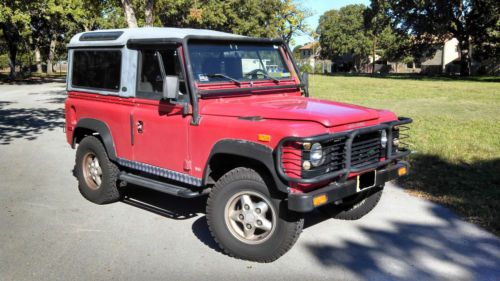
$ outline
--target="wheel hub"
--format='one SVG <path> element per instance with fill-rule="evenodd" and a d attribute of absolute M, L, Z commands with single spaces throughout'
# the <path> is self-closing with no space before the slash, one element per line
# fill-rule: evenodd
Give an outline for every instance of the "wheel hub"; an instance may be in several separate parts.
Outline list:
<path fill-rule="evenodd" d="M 244 243 L 253 244 L 258 244 L 267 240 L 275 230 L 276 220 L 276 214 L 274 209 L 269 200 L 263 195 L 259 193 L 251 191 L 243 191 L 245 192 L 240 192 L 231 197 L 231 198 L 226 205 L 225 212 L 225 219 L 227 227 L 233 236 Z"/>
<path fill-rule="evenodd" d="M 102 170 L 99 161 L 97 157 L 94 153 L 90 152 L 83 157 L 83 161 L 82 165 L 85 181 L 88 187 L 92 189 L 98 189 L 102 182 Z"/>

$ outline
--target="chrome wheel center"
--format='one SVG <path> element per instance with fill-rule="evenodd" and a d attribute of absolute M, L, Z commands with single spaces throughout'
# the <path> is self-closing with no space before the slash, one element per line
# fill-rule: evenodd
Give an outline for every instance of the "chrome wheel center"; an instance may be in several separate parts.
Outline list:
<path fill-rule="evenodd" d="M 259 193 L 251 191 L 243 191 L 232 196 L 226 205 L 225 210 L 225 217 L 226 225 L 233 236 L 244 243 L 253 244 L 258 244 L 267 240 L 275 230 L 276 218 L 276 212 L 267 198 Z"/>
<path fill-rule="evenodd" d="M 90 152 L 83 157 L 83 161 L 82 165 L 85 181 L 89 188 L 94 189 L 98 189 L 102 182 L 102 170 L 98 159 L 96 155 Z"/>

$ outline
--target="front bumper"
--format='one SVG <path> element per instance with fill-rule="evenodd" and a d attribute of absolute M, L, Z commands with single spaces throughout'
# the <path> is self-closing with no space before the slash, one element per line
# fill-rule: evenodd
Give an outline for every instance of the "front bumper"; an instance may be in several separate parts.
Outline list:
<path fill-rule="evenodd" d="M 364 192 L 371 189 L 384 184 L 386 182 L 400 177 L 400 169 L 405 168 L 405 174 L 407 174 L 410 165 L 404 161 L 398 161 L 397 163 L 386 168 L 375 171 L 375 183 L 374 187 L 366 188 L 359 191 L 358 183 L 356 178 L 345 181 L 341 183 L 334 182 L 327 186 L 307 193 L 290 193 L 288 196 L 288 209 L 298 212 L 308 212 L 319 206 L 314 204 L 314 198 L 321 196 L 326 196 L 327 199 L 320 204 L 324 205 L 335 202 L 342 199 L 356 194 L 360 192 Z"/>

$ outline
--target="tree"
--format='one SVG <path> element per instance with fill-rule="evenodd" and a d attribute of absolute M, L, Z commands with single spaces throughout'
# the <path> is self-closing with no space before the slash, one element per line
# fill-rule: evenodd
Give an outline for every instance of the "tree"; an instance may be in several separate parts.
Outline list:
<path fill-rule="evenodd" d="M 227 0 L 223 1 L 215 0 L 199 0 L 195 1 L 185 0 L 159 0 L 157 13 L 162 25 L 167 26 L 200 28 L 204 28 L 258 37 L 282 37 L 285 42 L 289 43 L 294 34 L 308 31 L 308 26 L 304 21 L 310 14 L 310 12 L 291 0 Z"/>
<path fill-rule="evenodd" d="M 134 9 L 132 5 L 131 0 L 120 0 L 123 7 L 123 8 L 125 19 L 129 28 L 134 28 L 138 27 L 137 20 L 136 18 Z"/>
<path fill-rule="evenodd" d="M 302 7 L 298 4 L 290 0 L 281 1 L 280 8 L 278 11 L 278 18 L 279 22 L 278 27 L 278 32 L 286 43 L 289 44 L 294 36 L 298 33 L 310 33 L 309 27 L 305 21 L 306 18 L 312 15 L 311 11 Z"/>
<path fill-rule="evenodd" d="M 145 26 L 149 26 L 149 27 L 153 26 L 154 20 L 154 0 L 146 0 L 145 9 Z"/>
<path fill-rule="evenodd" d="M 348 5 L 338 10 L 331 10 L 324 13 L 320 18 L 318 29 L 320 36 L 320 41 L 322 56 L 333 60 L 337 56 L 348 54 L 352 55 L 354 59 L 354 67 L 355 71 L 360 71 L 362 63 L 366 61 L 371 49 L 372 44 L 370 37 L 366 34 L 365 29 L 364 15 L 366 7 L 360 4 L 355 5 Z"/>
<path fill-rule="evenodd" d="M 16 77 L 16 68 L 18 51 L 18 47 L 20 44 L 23 37 L 29 34 L 28 24 L 29 22 L 29 15 L 27 12 L 27 1 L 17 0 L 5 0 L 0 3 L 0 29 L 2 29 L 4 38 L 6 43 L 9 55 L 10 78 L 12 79 Z"/>
<path fill-rule="evenodd" d="M 479 48 L 487 46 L 495 46 L 494 49 L 498 50 L 498 41 L 499 37 L 498 30 L 500 18 L 500 8 L 497 1 L 493 0 L 439 0 L 411 1 L 387 0 L 388 8 L 385 14 L 389 17 L 395 19 L 395 25 L 404 32 L 413 36 L 415 46 L 414 53 L 423 50 L 430 49 L 427 47 L 437 44 L 441 44 L 446 40 L 454 37 L 458 39 L 461 56 L 461 75 L 470 75 L 471 67 L 471 50 L 473 44 Z"/>
<path fill-rule="evenodd" d="M 391 61 L 395 61 L 408 60 L 409 56 L 408 51 L 411 45 L 411 41 L 407 33 L 399 31 L 395 28 L 395 24 L 393 20 L 387 16 L 386 12 L 388 8 L 387 2 L 384 0 L 372 0 L 370 7 L 367 8 L 364 13 L 365 29 L 366 34 L 371 38 L 371 55 L 373 59 L 372 66 L 372 75 L 375 71 L 375 59 L 378 54 L 382 60 Z"/>

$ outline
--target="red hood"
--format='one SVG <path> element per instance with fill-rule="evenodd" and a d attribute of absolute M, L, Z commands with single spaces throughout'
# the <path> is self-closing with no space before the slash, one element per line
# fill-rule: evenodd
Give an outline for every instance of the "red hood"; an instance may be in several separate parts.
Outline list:
<path fill-rule="evenodd" d="M 297 96 L 269 95 L 255 96 L 235 98 L 223 98 L 211 100 L 203 100 L 200 110 L 201 115 L 211 115 L 241 117 L 246 116 L 259 116 L 266 119 L 273 119 L 311 121 L 320 123 L 327 127 L 330 127 L 371 120 L 379 118 L 379 111 L 372 109 L 354 105 L 336 102 Z"/>

